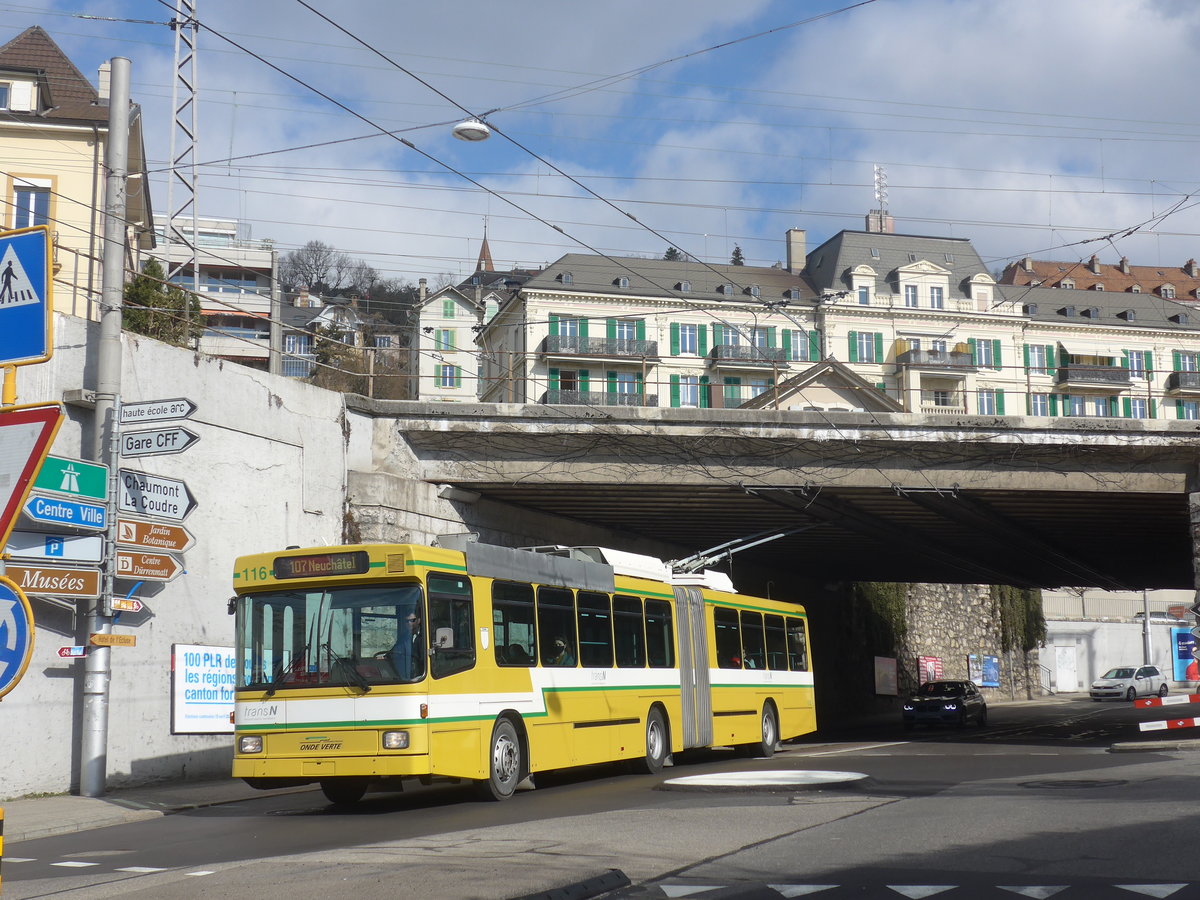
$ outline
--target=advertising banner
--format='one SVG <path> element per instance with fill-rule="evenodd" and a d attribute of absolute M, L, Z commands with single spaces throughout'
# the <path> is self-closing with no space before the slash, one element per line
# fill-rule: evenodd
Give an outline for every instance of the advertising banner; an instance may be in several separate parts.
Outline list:
<path fill-rule="evenodd" d="M 235 648 L 184 644 L 174 644 L 172 650 L 172 734 L 232 734 L 235 729 L 229 717 L 234 710 Z"/>
<path fill-rule="evenodd" d="M 979 685 L 985 687 L 1000 687 L 1000 661 L 998 656 L 983 655 L 982 679 Z"/>
<path fill-rule="evenodd" d="M 1171 627 L 1171 633 L 1174 650 L 1173 659 L 1173 680 L 1195 682 L 1200 680 L 1200 665 L 1192 653 L 1196 647 L 1196 638 L 1189 628 Z"/>

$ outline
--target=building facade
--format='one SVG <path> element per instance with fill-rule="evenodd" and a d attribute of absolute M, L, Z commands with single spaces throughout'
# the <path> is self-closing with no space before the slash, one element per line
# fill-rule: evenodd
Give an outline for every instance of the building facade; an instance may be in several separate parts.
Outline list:
<path fill-rule="evenodd" d="M 99 319 L 102 246 L 108 111 L 107 67 L 101 69 L 98 90 L 85 78 L 44 30 L 34 25 L 0 47 L 0 198 L 0 228 L 13 229 L 46 224 L 52 235 L 56 311 L 85 318 Z M 152 214 L 146 168 L 140 109 L 134 104 L 129 123 L 125 266 L 127 272 L 138 272 L 141 253 L 153 247 Z"/>

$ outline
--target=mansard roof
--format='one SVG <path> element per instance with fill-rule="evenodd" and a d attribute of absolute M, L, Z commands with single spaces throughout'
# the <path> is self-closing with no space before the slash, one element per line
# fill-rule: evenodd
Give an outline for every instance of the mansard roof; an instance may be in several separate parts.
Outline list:
<path fill-rule="evenodd" d="M 899 269 L 924 260 L 949 272 L 949 297 L 963 299 L 969 297 L 965 287 L 973 276 L 989 272 L 968 239 L 958 238 L 921 236 L 859 231 L 842 231 L 808 254 L 808 274 L 819 293 L 847 291 L 852 287 L 850 274 L 857 266 L 869 266 L 876 274 L 877 282 L 896 283 Z"/>

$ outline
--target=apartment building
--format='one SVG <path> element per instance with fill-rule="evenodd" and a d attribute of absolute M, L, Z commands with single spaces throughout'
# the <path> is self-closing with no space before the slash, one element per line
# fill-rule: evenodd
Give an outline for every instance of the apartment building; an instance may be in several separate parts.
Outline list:
<path fill-rule="evenodd" d="M 50 228 L 53 245 L 54 307 L 59 312 L 92 319 L 99 319 L 105 175 L 104 165 L 108 130 L 108 66 L 100 70 L 97 88 L 81 73 L 42 27 L 33 25 L 0 47 L 0 197 L 0 229 L 14 229 L 44 224 Z M 135 103 L 131 111 L 129 126 L 125 271 L 138 272 L 141 254 L 153 246 L 152 213 L 146 168 L 141 110 Z"/>

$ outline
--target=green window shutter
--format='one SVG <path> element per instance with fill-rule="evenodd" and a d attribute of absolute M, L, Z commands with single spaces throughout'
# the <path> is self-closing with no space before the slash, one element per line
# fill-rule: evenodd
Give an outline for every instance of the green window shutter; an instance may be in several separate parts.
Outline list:
<path fill-rule="evenodd" d="M 578 378 L 579 388 L 581 392 L 589 392 L 589 374 L 588 370 L 580 370 L 578 373 Z"/>
<path fill-rule="evenodd" d="M 857 332 L 851 331 L 848 335 L 849 362 L 853 363 L 858 361 L 858 357 Z"/>
<path fill-rule="evenodd" d="M 670 406 L 677 409 L 680 405 L 680 377 L 677 373 L 670 375 Z"/>
<path fill-rule="evenodd" d="M 551 313 L 549 316 L 549 334 L 556 337 L 559 333 L 559 315 Z"/>
<path fill-rule="evenodd" d="M 713 346 L 720 346 L 723 342 L 723 326 L 719 324 L 713 324 L 712 328 Z"/>
<path fill-rule="evenodd" d="M 782 347 L 785 359 L 790 359 L 792 354 L 791 349 L 791 343 L 792 331 L 789 329 L 784 329 L 782 333 Z"/>
<path fill-rule="evenodd" d="M 881 363 L 884 361 L 883 346 L 883 333 L 874 333 L 874 352 L 875 357 L 874 362 Z"/>
<path fill-rule="evenodd" d="M 607 392 L 614 395 L 617 391 L 617 373 L 614 371 L 610 371 L 606 373 L 607 387 Z"/>
<path fill-rule="evenodd" d="M 1121 364 L 1122 368 L 1128 370 L 1130 367 L 1130 361 L 1129 359 L 1131 351 L 1127 350 L 1122 350 L 1122 359 Z"/>
<path fill-rule="evenodd" d="M 1049 412 L 1052 417 L 1058 415 L 1058 396 L 1053 393 L 1049 395 Z"/>
<path fill-rule="evenodd" d="M 609 340 L 616 340 L 616 319 L 612 318 L 608 318 L 606 321 L 606 338 Z"/>
<path fill-rule="evenodd" d="M 1023 359 L 1024 367 L 1027 371 L 1030 367 L 1030 353 L 1029 344 L 1023 344 Z"/>
<path fill-rule="evenodd" d="M 1002 355 L 1001 339 L 993 339 L 993 368 L 998 370 L 1003 368 L 1001 353 Z"/>
<path fill-rule="evenodd" d="M 1062 415 L 1067 417 L 1070 413 L 1070 394 L 1062 394 Z"/>
<path fill-rule="evenodd" d="M 643 342 L 646 338 L 646 324 L 644 320 L 638 319 L 640 320 L 635 320 L 635 339 Z"/>
<path fill-rule="evenodd" d="M 1033 411 L 1032 404 L 1032 394 L 1026 392 L 1025 397 L 1025 407 L 1027 416 L 1032 415 Z M 1027 354 L 1027 346 L 1026 348 L 1026 356 Z"/>
<path fill-rule="evenodd" d="M 1184 419 L 1184 401 L 1180 400 L 1175 400 L 1176 418 L 1179 419 Z"/>
<path fill-rule="evenodd" d="M 1005 415 L 1005 393 L 1003 389 L 997 389 L 995 392 L 996 414 L 1001 416 Z"/>
<path fill-rule="evenodd" d="M 1058 366 L 1065 366 L 1069 364 L 1069 353 L 1065 347 L 1059 345 L 1058 359 L 1059 359 Z"/>
<path fill-rule="evenodd" d="M 1047 367 L 1049 375 L 1055 376 L 1056 374 L 1057 367 L 1055 363 L 1055 349 L 1053 345 L 1046 345 L 1045 349 L 1046 353 Z"/>
<path fill-rule="evenodd" d="M 1157 401 L 1152 398 L 1149 401 L 1149 418 L 1153 419 L 1157 418 Z"/>
<path fill-rule="evenodd" d="M 809 360 L 816 361 L 820 360 L 819 336 L 817 331 L 814 329 L 809 331 Z"/>
<path fill-rule="evenodd" d="M 969 338 L 968 343 L 969 351 L 971 355 L 972 365 L 978 365 L 978 360 L 976 342 L 976 338 Z"/>
<path fill-rule="evenodd" d="M 774 326 L 768 326 L 767 331 L 767 348 L 773 348 L 777 346 L 776 341 L 777 340 L 776 335 L 777 328 Z"/>
<path fill-rule="evenodd" d="M 1152 350 L 1144 351 L 1144 365 L 1145 371 L 1148 377 L 1152 376 L 1154 373 L 1154 354 Z"/>
<path fill-rule="evenodd" d="M 674 357 L 679 355 L 680 351 L 680 327 L 679 323 L 670 323 L 670 355 Z"/>
<path fill-rule="evenodd" d="M 454 366 L 454 388 L 461 388 L 462 384 L 462 367 Z"/>
<path fill-rule="evenodd" d="M 1172 351 L 1172 361 L 1173 371 L 1180 372 L 1181 362 L 1181 355 L 1179 351 Z"/>
<path fill-rule="evenodd" d="M 454 318 L 456 314 L 456 308 L 455 301 L 451 298 L 443 298 L 443 318 Z"/>
<path fill-rule="evenodd" d="M 589 320 L 586 318 L 580 318 L 578 324 L 578 335 L 581 340 L 588 338 L 588 330 Z"/>
<path fill-rule="evenodd" d="M 701 408 L 710 408 L 711 404 L 709 376 L 700 376 L 699 381 L 699 403 Z"/>
<path fill-rule="evenodd" d="M 697 326 L 698 340 L 698 351 L 700 356 L 707 356 L 708 352 L 708 329 L 707 325 L 702 324 Z M 713 326 L 715 331 L 716 326 Z"/>
<path fill-rule="evenodd" d="M 559 390 L 561 381 L 560 378 L 560 372 L 558 368 L 550 368 L 548 371 L 548 387 L 550 391 L 555 391 Z"/>

